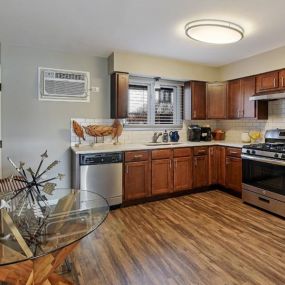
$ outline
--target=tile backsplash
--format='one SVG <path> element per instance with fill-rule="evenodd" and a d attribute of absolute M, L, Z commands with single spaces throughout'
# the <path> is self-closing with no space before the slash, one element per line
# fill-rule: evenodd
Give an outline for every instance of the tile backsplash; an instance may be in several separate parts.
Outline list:
<path fill-rule="evenodd" d="M 276 128 L 285 128 L 285 99 L 279 100 L 269 102 L 269 113 L 268 120 L 212 120 L 190 121 L 184 121 L 182 129 L 179 129 L 180 141 L 187 141 L 187 126 L 191 124 L 197 124 L 202 126 L 209 125 L 213 129 L 220 128 L 226 131 L 226 140 L 233 142 L 241 142 L 241 133 L 244 132 L 255 129 L 260 130 L 264 134 L 265 130 Z M 154 130 L 142 130 L 124 129 L 122 136 L 118 139 L 122 143 L 146 143 L 151 141 Z M 112 125 L 113 121 L 112 119 L 88 119 L 76 118 L 70 120 L 72 125 L 72 120 L 76 120 L 80 124 L 84 126 L 91 124 Z M 71 145 L 78 143 L 78 139 L 74 133 L 71 126 Z M 84 144 L 89 144 L 94 142 L 94 138 L 87 135 Z M 103 138 L 105 143 L 109 143 L 113 142 L 111 136 Z M 102 139 L 98 138 L 98 143 L 103 142 Z M 160 131 L 164 131 L 163 127 Z"/>

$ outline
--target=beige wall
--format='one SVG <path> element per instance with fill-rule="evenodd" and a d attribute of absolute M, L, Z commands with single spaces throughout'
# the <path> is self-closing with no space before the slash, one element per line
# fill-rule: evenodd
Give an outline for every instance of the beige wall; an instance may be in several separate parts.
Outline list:
<path fill-rule="evenodd" d="M 159 76 L 163 78 L 181 80 L 185 81 L 190 80 L 213 81 L 219 80 L 219 69 L 214 67 L 188 62 L 160 57 L 132 53 L 114 52 L 109 58 L 109 67 L 112 67 L 110 72 L 115 71 L 123 71 L 128 72 L 132 74 L 143 76 Z"/>
<path fill-rule="evenodd" d="M 221 80 L 226 80 L 233 79 L 256 74 L 274 70 L 278 69 L 285 68 L 285 46 L 280 48 L 276 49 L 257 55 L 251 57 L 246 59 L 241 60 L 231 64 L 226 65 L 220 68 L 220 75 Z"/>

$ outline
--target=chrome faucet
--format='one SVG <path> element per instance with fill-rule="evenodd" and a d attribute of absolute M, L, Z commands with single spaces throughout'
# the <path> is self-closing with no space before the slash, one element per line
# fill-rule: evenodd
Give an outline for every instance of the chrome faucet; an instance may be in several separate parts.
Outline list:
<path fill-rule="evenodd" d="M 152 142 L 155 143 L 157 143 L 158 138 L 161 136 L 162 136 L 162 132 L 156 133 L 158 132 L 155 132 L 152 138 Z"/>

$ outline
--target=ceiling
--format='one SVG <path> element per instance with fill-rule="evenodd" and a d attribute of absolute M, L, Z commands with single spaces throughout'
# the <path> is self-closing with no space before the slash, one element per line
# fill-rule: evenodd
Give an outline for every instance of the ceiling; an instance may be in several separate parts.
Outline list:
<path fill-rule="evenodd" d="M 106 57 L 114 51 L 127 51 L 167 57 L 217 66 L 223 65 L 235 61 L 285 45 L 284 29 L 285 23 L 285 17 L 284 0 L 193 0 L 53 0 L 45 1 L 39 0 L 0 0 L 0 42 L 24 46 L 41 47 L 56 50 L 81 53 Z M 232 21 L 242 26 L 245 30 L 245 38 L 238 43 L 220 46 L 196 42 L 191 40 L 184 35 L 184 25 L 189 21 L 203 18 L 212 18 Z"/>

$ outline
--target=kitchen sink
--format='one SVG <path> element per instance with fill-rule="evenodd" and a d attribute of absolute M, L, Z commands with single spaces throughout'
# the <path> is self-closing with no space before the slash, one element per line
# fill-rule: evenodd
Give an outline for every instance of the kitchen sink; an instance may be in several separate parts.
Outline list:
<path fill-rule="evenodd" d="M 152 142 L 144 144 L 147 146 L 156 146 L 171 145 L 169 146 L 174 145 L 178 145 L 183 143 L 179 142 L 169 142 L 165 143 L 163 142 L 159 142 L 155 143 Z"/>

